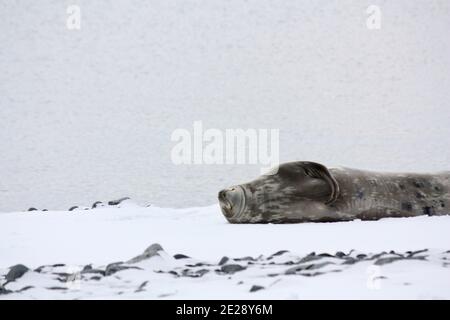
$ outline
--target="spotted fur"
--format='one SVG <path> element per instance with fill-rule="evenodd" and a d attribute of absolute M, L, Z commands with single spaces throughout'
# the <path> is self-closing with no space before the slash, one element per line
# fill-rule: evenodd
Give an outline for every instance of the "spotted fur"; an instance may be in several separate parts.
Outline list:
<path fill-rule="evenodd" d="M 344 168 L 333 168 L 329 169 L 319 163 L 298 161 L 283 164 L 270 174 L 261 176 L 253 181 L 223 191 L 219 198 L 224 216 L 232 223 L 285 223 L 347 221 L 356 219 L 367 220 L 375 220 L 387 217 L 409 217 L 423 215 L 443 215 L 450 214 L 450 172 L 442 172 L 434 174 L 400 173 L 383 173 Z M 234 195 L 233 201 L 227 201 L 226 194 L 231 191 L 239 192 L 239 196 Z"/>

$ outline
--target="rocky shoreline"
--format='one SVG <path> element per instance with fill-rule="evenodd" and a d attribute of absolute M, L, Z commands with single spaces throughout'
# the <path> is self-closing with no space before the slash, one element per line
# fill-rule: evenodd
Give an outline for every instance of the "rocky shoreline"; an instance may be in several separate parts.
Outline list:
<path fill-rule="evenodd" d="M 450 217 L 427 217 L 384 219 L 374 222 L 309 223 L 282 225 L 235 225 L 227 223 L 217 205 L 206 207 L 177 209 L 139 206 L 126 198 L 101 203 L 97 201 L 88 207 L 81 206 L 68 211 L 50 211 L 12 212 L 1 215 L 2 233 L 0 273 L 0 299 L 366 299 L 421 299 L 450 298 L 450 270 L 449 235 Z"/>
<path fill-rule="evenodd" d="M 18 264 L 5 269 L 1 273 L 0 296 L 35 298 L 45 297 L 45 291 L 52 291 L 52 296 L 62 298 L 86 298 L 104 294 L 116 296 L 126 295 L 130 297 L 144 293 L 156 283 L 160 285 L 170 281 L 176 289 L 177 285 L 184 286 L 182 279 L 194 279 L 209 278 L 205 281 L 223 280 L 234 283 L 237 290 L 252 293 L 271 289 L 277 282 L 294 277 L 318 278 L 327 274 L 348 272 L 357 265 L 364 264 L 381 268 L 394 263 L 418 261 L 425 263 L 437 263 L 447 270 L 450 266 L 450 250 L 443 252 L 431 252 L 427 249 L 403 252 L 381 252 L 373 254 L 354 251 L 346 253 L 340 251 L 333 254 L 312 252 L 302 256 L 296 255 L 286 250 L 282 250 L 267 256 L 262 255 L 255 257 L 250 256 L 233 258 L 225 256 L 218 261 L 201 261 L 184 254 L 169 255 L 158 243 L 150 245 L 143 253 L 125 261 L 114 262 L 101 266 L 93 264 L 78 266 L 70 266 L 63 264 L 43 265 L 33 269 L 28 266 Z M 159 293 L 155 298 L 176 297 L 176 292 Z M 383 281 L 389 278 L 381 274 L 373 281 Z"/>
<path fill-rule="evenodd" d="M 90 206 L 84 206 L 74 205 L 67 209 L 67 211 L 75 211 L 88 210 L 105 207 L 113 207 L 118 206 L 122 203 L 126 201 L 131 200 L 129 197 L 123 197 L 118 199 L 105 202 L 100 201 L 96 201 Z M 43 208 L 45 209 L 39 209 L 35 207 L 31 207 L 26 210 L 28 212 L 34 212 L 32 211 L 41 212 L 47 212 L 50 210 Z M 146 206 L 149 207 L 150 205 Z"/>

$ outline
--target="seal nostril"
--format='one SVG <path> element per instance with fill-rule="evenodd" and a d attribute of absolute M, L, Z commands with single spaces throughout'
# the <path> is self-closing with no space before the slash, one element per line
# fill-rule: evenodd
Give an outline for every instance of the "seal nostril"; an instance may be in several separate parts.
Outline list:
<path fill-rule="evenodd" d="M 219 195 L 219 199 L 225 200 L 225 190 L 221 190 L 223 191 L 220 191 L 218 197 Z"/>

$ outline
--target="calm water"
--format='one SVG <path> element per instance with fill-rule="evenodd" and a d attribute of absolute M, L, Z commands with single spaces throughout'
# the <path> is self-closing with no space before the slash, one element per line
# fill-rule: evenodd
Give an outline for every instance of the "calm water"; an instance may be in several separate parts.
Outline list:
<path fill-rule="evenodd" d="M 317 160 L 332 167 L 338 165 L 378 170 L 427 171 L 450 169 L 450 43 L 447 38 L 450 27 L 450 1 L 381 1 L 382 21 L 380 30 L 367 30 L 365 10 L 370 3 L 363 1 L 318 1 L 313 3 L 290 0 L 281 3 L 274 1 L 99 1 L 81 2 L 81 30 L 71 31 L 66 28 L 66 3 L 58 1 L 30 1 L 1 2 L 0 10 L 0 211 L 22 210 L 32 206 L 51 209 L 65 209 L 73 205 L 89 205 L 95 201 L 128 196 L 143 204 L 177 207 L 208 205 L 215 202 L 217 191 L 224 187 L 251 179 L 259 174 L 259 167 L 251 165 L 175 165 L 171 162 L 172 132 L 178 128 L 192 129 L 193 121 L 202 120 L 205 128 L 280 129 L 280 160 Z"/>

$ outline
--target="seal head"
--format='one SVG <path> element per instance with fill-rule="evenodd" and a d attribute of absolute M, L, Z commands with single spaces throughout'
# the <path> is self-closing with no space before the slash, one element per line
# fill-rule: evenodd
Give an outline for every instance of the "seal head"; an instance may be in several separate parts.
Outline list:
<path fill-rule="evenodd" d="M 240 185 L 223 190 L 219 192 L 219 201 L 221 209 L 226 218 L 235 219 L 240 216 L 240 214 L 244 212 L 246 199 L 244 188 Z"/>
<path fill-rule="evenodd" d="M 264 223 L 297 222 L 326 217 L 329 211 L 327 206 L 335 201 L 339 195 L 339 185 L 327 168 L 320 164 L 312 162 L 299 162 L 284 163 L 266 174 L 251 182 L 231 187 L 220 191 L 218 197 L 222 212 L 228 221 L 232 223 Z"/>

